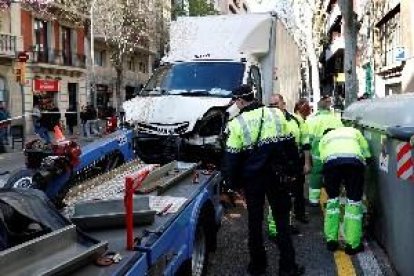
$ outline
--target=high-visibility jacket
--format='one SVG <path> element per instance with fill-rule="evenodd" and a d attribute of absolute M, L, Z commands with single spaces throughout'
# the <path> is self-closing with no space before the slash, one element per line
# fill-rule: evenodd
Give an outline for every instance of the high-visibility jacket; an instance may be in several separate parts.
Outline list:
<path fill-rule="evenodd" d="M 313 116 L 307 119 L 306 123 L 307 123 L 309 134 L 309 140 L 312 150 L 312 157 L 315 159 L 319 159 L 319 142 L 323 135 L 323 134 L 327 129 L 332 128 L 342 127 L 343 125 L 340 117 L 336 115 L 332 112 L 327 110 L 320 110 Z"/>
<path fill-rule="evenodd" d="M 330 131 L 321 138 L 319 145 L 319 149 L 321 161 L 325 163 L 325 162 L 339 158 L 355 158 L 359 160 L 364 163 L 366 159 L 371 157 L 371 155 L 367 141 L 360 131 L 352 127 L 341 127 Z"/>
<path fill-rule="evenodd" d="M 222 167 L 223 174 L 228 186 L 233 187 L 246 179 L 260 175 L 268 158 L 272 144 L 276 143 L 282 138 L 288 135 L 286 120 L 282 112 L 278 109 L 264 107 L 257 103 L 254 103 L 241 110 L 240 114 L 231 120 L 228 124 L 228 137 L 226 143 L 224 161 Z M 261 126 L 261 132 L 259 136 L 260 124 Z"/>
<path fill-rule="evenodd" d="M 301 136 L 300 123 L 298 119 L 292 114 L 286 111 L 285 110 L 284 114 L 287 121 L 287 128 L 288 132 L 292 134 L 295 139 L 296 144 L 299 146 L 301 142 Z"/>
<path fill-rule="evenodd" d="M 285 117 L 287 121 L 287 126 L 289 134 L 290 133 L 294 136 L 295 140 L 295 141 L 300 149 L 305 150 L 310 150 L 309 133 L 308 128 L 306 123 L 304 119 L 299 115 L 290 113 L 289 112 L 285 112 Z"/>

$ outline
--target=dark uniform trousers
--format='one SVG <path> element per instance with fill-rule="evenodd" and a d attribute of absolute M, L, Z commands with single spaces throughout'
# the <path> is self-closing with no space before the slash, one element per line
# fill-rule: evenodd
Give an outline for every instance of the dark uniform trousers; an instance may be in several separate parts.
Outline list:
<path fill-rule="evenodd" d="M 354 201 L 361 201 L 363 193 L 364 178 L 364 174 L 365 166 L 358 160 L 345 159 L 341 159 L 329 161 L 325 164 L 323 169 L 324 181 L 324 185 L 329 198 L 337 198 L 340 194 L 340 187 L 342 183 L 344 184 L 347 198 Z"/>
<path fill-rule="evenodd" d="M 294 212 L 296 216 L 301 216 L 302 218 L 305 214 L 305 201 L 304 192 L 305 176 L 303 173 L 303 169 L 305 162 L 304 152 L 301 152 L 300 157 L 300 166 L 298 169 L 299 172 L 294 181 L 293 186 L 294 206 Z"/>
<path fill-rule="evenodd" d="M 290 269 L 295 266 L 295 253 L 289 230 L 289 213 L 291 205 L 290 197 L 288 191 L 282 188 L 280 184 L 275 182 L 275 180 L 266 180 L 263 176 L 252 179 L 245 179 L 244 189 L 248 213 L 248 223 L 249 237 L 248 244 L 250 253 L 251 261 L 257 265 L 266 265 L 266 256 L 263 241 L 263 232 L 262 227 L 264 216 L 265 195 L 276 219 L 276 224 L 278 233 L 276 242 L 279 248 L 280 254 L 279 267 L 283 269 Z"/>

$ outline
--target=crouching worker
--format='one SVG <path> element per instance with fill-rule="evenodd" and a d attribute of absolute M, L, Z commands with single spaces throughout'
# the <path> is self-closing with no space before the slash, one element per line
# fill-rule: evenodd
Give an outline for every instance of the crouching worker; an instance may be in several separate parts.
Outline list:
<path fill-rule="evenodd" d="M 366 161 L 371 156 L 368 145 L 366 140 L 359 130 L 352 127 L 340 127 L 335 129 L 328 129 L 320 141 L 319 148 L 321 160 L 323 164 L 323 175 L 325 188 L 329 198 L 327 204 L 324 225 L 324 231 L 328 250 L 335 251 L 338 247 L 338 233 L 340 221 L 340 205 L 339 201 L 340 187 L 342 183 L 345 185 L 347 201 L 345 208 L 344 222 L 345 248 L 345 252 L 350 255 L 363 251 L 362 236 L 362 225 L 363 213 L 361 200 L 363 195 L 364 173 Z"/>

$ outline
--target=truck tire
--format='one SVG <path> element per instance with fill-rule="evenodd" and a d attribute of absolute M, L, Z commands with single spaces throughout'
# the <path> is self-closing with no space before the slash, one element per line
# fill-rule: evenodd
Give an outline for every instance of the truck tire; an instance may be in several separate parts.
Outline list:
<path fill-rule="evenodd" d="M 32 180 L 33 174 L 34 176 L 34 171 L 29 169 L 22 169 L 12 172 L 5 185 L 4 184 L 4 188 L 35 188 L 35 186 Z"/>
<path fill-rule="evenodd" d="M 206 275 L 207 270 L 208 258 L 209 254 L 208 247 L 208 228 L 202 216 L 197 225 L 194 240 L 192 256 L 191 263 L 191 276 L 201 276 Z"/>

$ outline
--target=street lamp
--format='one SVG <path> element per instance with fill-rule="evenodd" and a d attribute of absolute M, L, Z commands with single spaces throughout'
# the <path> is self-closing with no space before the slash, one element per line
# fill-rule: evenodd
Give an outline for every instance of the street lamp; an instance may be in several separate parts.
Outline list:
<path fill-rule="evenodd" d="M 97 0 L 93 0 L 91 5 L 90 12 L 90 22 L 91 20 L 90 29 L 90 37 L 91 41 L 90 46 L 91 68 L 92 74 L 92 79 L 90 87 L 91 91 L 93 94 L 93 105 L 96 109 L 97 105 L 97 97 L 95 79 L 95 73 L 94 46 L 94 13 L 93 13 Z"/>

